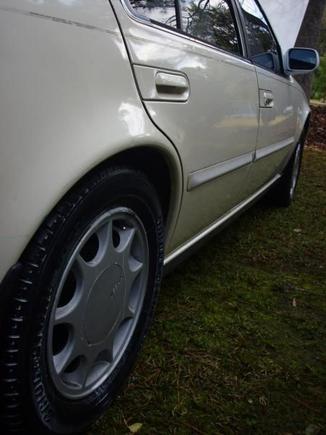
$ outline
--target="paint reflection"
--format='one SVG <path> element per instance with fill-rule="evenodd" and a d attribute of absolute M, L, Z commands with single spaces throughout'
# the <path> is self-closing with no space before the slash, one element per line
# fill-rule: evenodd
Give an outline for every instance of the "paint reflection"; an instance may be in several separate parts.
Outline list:
<path fill-rule="evenodd" d="M 119 118 L 124 122 L 127 127 L 129 134 L 134 137 L 146 134 L 145 133 L 145 124 L 144 119 L 143 112 L 141 108 L 131 103 L 123 102 L 120 106 L 118 110 L 119 114 Z"/>

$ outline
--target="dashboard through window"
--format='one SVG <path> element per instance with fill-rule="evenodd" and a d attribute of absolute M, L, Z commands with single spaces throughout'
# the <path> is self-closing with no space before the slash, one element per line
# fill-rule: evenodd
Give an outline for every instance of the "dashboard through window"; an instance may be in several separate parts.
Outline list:
<path fill-rule="evenodd" d="M 143 16 L 150 19 L 152 21 L 160 23 L 173 28 L 177 28 L 176 9 L 176 5 L 175 0 L 129 0 L 130 4 L 135 12 L 139 16 Z"/>
<path fill-rule="evenodd" d="M 250 59 L 257 65 L 275 72 L 278 72 L 280 67 L 280 62 L 277 44 L 261 11 L 255 0 L 239 0 L 244 18 L 249 54 Z"/>

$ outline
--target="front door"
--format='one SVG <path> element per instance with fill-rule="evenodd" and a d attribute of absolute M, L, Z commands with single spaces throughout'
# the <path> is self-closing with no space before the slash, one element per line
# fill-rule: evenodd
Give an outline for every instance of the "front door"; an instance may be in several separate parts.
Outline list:
<path fill-rule="evenodd" d="M 184 188 L 183 205 L 174 237 L 174 245 L 167 248 L 168 253 L 208 226 L 227 211 L 245 198 L 248 171 L 253 158 L 257 136 L 259 109 L 257 79 L 254 65 L 243 57 L 241 44 L 231 0 L 179 0 L 132 0 L 127 9 L 117 0 L 112 0 L 126 41 L 141 95 L 147 110 L 154 123 L 167 135 L 177 148 L 183 164 L 184 178 Z"/>
<path fill-rule="evenodd" d="M 293 99 L 290 79 L 282 74 L 282 61 L 279 48 L 276 40 L 261 9 L 255 0 L 239 0 L 240 10 L 242 16 L 247 39 L 249 57 L 256 66 L 259 94 L 260 115 L 259 126 L 255 159 L 249 179 L 248 187 L 250 193 L 257 190 L 257 186 L 262 185 L 271 179 L 279 170 L 283 162 L 291 151 L 295 140 L 296 120 L 296 109 L 293 105 Z"/>

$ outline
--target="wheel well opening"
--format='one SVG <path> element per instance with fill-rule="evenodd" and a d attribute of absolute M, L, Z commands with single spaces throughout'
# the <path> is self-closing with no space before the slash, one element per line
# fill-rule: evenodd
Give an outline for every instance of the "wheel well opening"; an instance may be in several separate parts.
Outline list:
<path fill-rule="evenodd" d="M 126 165 L 143 172 L 148 178 L 153 185 L 157 193 L 162 209 L 164 220 L 166 223 L 170 207 L 172 182 L 169 164 L 163 153 L 155 149 L 147 147 L 137 147 L 139 148 L 130 149 L 122 152 L 110 158 L 108 161 L 111 165 L 115 164 L 120 165 Z"/>

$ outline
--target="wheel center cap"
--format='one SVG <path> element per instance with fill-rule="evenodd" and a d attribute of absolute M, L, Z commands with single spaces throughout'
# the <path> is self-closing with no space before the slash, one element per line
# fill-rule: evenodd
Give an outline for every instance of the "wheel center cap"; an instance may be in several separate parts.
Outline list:
<path fill-rule="evenodd" d="M 119 320 L 121 308 L 123 306 L 124 286 L 124 278 L 122 268 L 118 265 L 112 265 L 103 272 L 97 279 L 89 293 L 85 312 L 84 323 L 84 330 L 85 336 L 89 344 L 94 344 L 102 342 L 108 336 Z"/>

